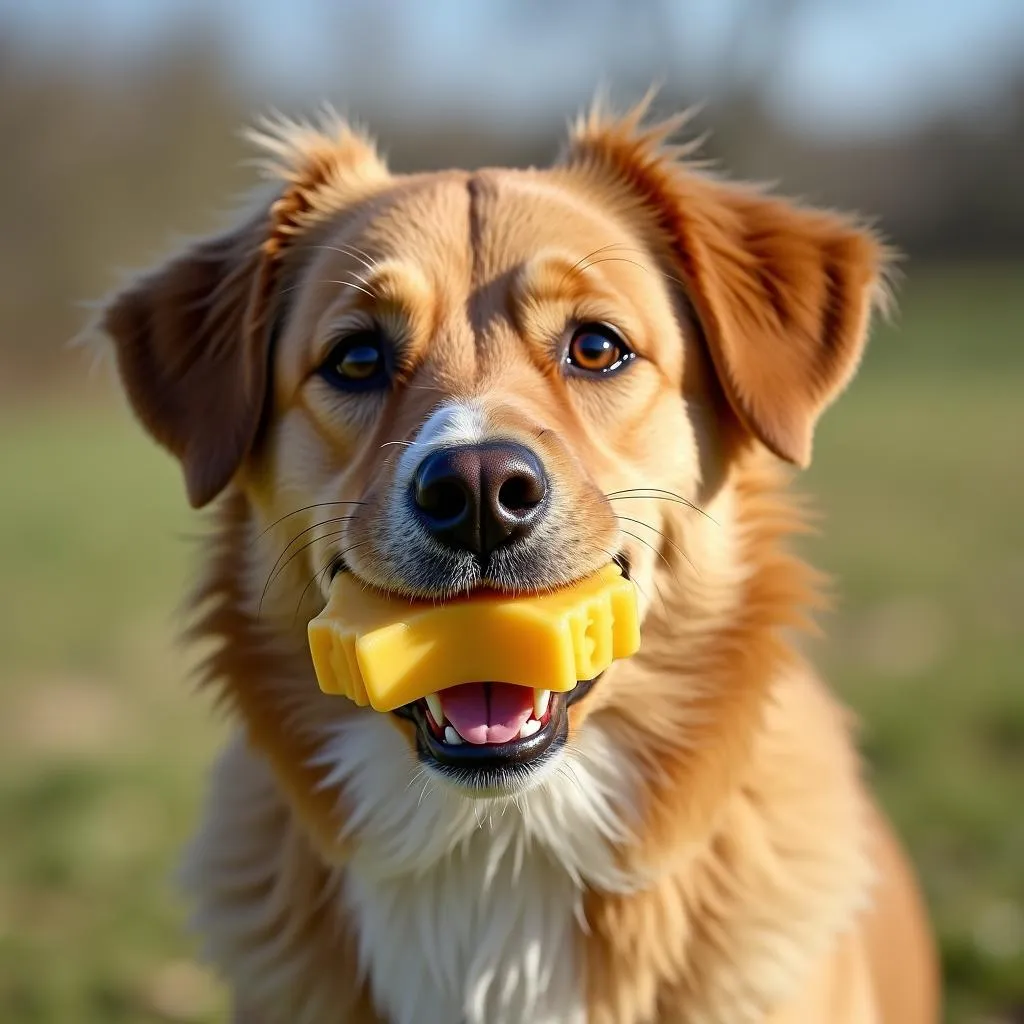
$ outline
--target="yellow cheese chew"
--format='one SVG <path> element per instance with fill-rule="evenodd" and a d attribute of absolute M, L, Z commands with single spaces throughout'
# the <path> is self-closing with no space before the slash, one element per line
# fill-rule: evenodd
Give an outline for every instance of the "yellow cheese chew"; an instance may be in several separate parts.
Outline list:
<path fill-rule="evenodd" d="M 330 599 L 323 612 L 309 623 L 308 636 L 318 683 L 325 693 L 345 695 L 362 707 L 369 704 L 378 711 L 388 711 L 451 686 L 478 681 L 501 682 L 564 692 L 604 671 L 614 659 L 631 656 L 641 644 L 635 589 L 613 564 L 579 583 L 552 593 L 530 596 L 508 596 L 486 593 L 441 604 L 390 597 L 368 589 L 348 573 L 338 574 L 332 585 Z"/>

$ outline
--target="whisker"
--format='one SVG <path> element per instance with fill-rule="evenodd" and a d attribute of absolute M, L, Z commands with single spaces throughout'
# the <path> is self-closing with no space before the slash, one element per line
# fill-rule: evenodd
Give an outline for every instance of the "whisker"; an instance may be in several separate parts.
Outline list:
<path fill-rule="evenodd" d="M 333 538 L 343 536 L 347 531 L 344 529 L 328 532 L 311 540 L 294 551 L 277 571 L 276 575 L 272 576 L 267 582 L 265 590 L 269 590 L 269 588 L 284 571 L 290 563 L 304 551 L 316 544 L 319 541 Z"/>
<path fill-rule="evenodd" d="M 424 779 L 423 784 L 417 804 L 418 809 L 422 804 L 422 803 L 425 798 L 430 782 L 429 776 Z"/>
<path fill-rule="evenodd" d="M 305 528 L 289 540 L 271 570 L 263 590 L 258 607 L 258 617 L 261 610 L 263 602 L 272 583 L 276 578 L 275 573 L 291 546 L 304 535 L 323 526 L 335 523 L 352 521 L 358 518 L 358 514 L 349 516 L 333 517 L 318 522 Z"/>
<path fill-rule="evenodd" d="M 352 270 L 346 272 L 361 285 L 373 292 L 373 285 L 368 281 L 364 275 L 360 274 Z M 376 298 L 376 294 L 374 291 L 374 295 Z"/>
<path fill-rule="evenodd" d="M 652 603 L 650 597 L 631 574 L 628 578 L 629 582 L 633 584 L 648 603 Z M 664 598 L 659 589 L 658 596 L 662 604 L 663 610 L 666 610 Z M 606 549 L 600 548 L 608 556 L 611 561 L 615 561 L 615 557 Z"/>
<path fill-rule="evenodd" d="M 341 280 L 326 280 L 319 283 L 330 284 L 335 284 L 350 287 L 365 294 L 373 299 L 377 298 L 376 294 L 368 288 L 357 283 Z"/>
<path fill-rule="evenodd" d="M 624 516 L 615 516 L 619 521 L 624 520 L 650 529 L 676 550 L 696 572 L 696 568 L 683 550 L 670 538 L 662 531 L 646 521 Z"/>
<path fill-rule="evenodd" d="M 679 504 L 699 512 L 701 510 L 689 502 L 684 499 L 676 498 L 664 495 L 646 494 L 631 494 L 617 495 L 607 496 L 611 501 L 620 500 L 650 500 L 654 501 L 659 500 Z"/>
<path fill-rule="evenodd" d="M 366 269 L 372 271 L 378 266 L 378 261 L 374 259 L 371 255 L 364 250 L 358 247 L 345 244 L 340 246 L 312 243 L 303 243 L 303 247 L 314 248 L 330 251 L 338 252 L 340 254 L 353 256 L 361 261 Z"/>
<path fill-rule="evenodd" d="M 583 257 L 565 272 L 559 284 L 559 287 L 583 264 L 599 253 L 615 248 L 636 249 L 624 243 L 617 243 L 610 243 L 595 249 Z"/>
<path fill-rule="evenodd" d="M 321 569 L 317 570 L 304 587 L 298 600 L 292 619 L 292 626 L 294 627 L 309 589 L 322 577 L 334 562 L 335 558 L 332 556 Z"/>
<path fill-rule="evenodd" d="M 656 556 L 660 558 L 671 571 L 678 582 L 678 577 L 675 572 L 674 568 L 662 552 L 649 542 L 643 538 L 621 527 L 623 533 L 648 547 Z"/>
<path fill-rule="evenodd" d="M 662 607 L 662 612 L 667 614 L 667 605 L 661 589 L 658 585 L 656 577 L 653 582 L 655 587 L 657 597 Z M 638 581 L 631 577 L 630 580 L 636 587 L 642 596 L 649 604 L 653 604 L 649 594 L 641 587 Z"/>
<path fill-rule="evenodd" d="M 650 597 L 635 578 L 630 577 L 630 581 L 634 584 L 641 594 L 649 603 L 653 603 Z M 667 610 L 664 596 L 657 584 L 657 580 L 655 578 L 654 583 L 657 596 L 662 605 L 663 612 Z"/>
<path fill-rule="evenodd" d="M 608 492 L 604 496 L 610 500 L 644 499 L 653 500 L 670 500 L 683 505 L 697 512 L 716 525 L 721 526 L 712 516 L 699 506 L 675 492 L 660 488 L 637 487 Z"/>
<path fill-rule="evenodd" d="M 697 511 L 703 510 L 679 493 L 666 488 L 650 486 L 637 486 L 629 488 L 624 488 L 609 492 L 605 492 L 605 497 L 632 496 L 667 496 L 687 505 Z"/>
<path fill-rule="evenodd" d="M 402 440 L 393 440 L 391 441 L 387 441 L 380 445 L 380 449 L 381 448 L 391 445 L 396 445 L 413 446 L 414 442 Z"/>
<path fill-rule="evenodd" d="M 276 520 L 267 527 L 258 535 L 257 539 L 261 539 L 265 534 L 285 520 L 302 512 L 318 508 L 342 504 L 364 505 L 366 502 L 358 501 L 327 501 L 325 502 L 319 502 L 298 508 L 290 512 Z"/>
<path fill-rule="evenodd" d="M 617 248 L 626 251 L 630 251 L 643 255 L 649 255 L 646 250 L 640 247 L 628 245 L 624 243 L 613 243 L 596 250 L 588 256 L 578 262 L 572 269 L 573 271 L 583 263 L 587 262 L 592 256 L 609 249 Z M 679 277 L 660 268 L 656 267 L 656 271 L 662 276 L 683 288 L 688 288 L 687 284 Z M 641 265 L 643 269 L 649 271 L 648 267 Z M 591 262 L 590 266 L 595 265 Z"/>
<path fill-rule="evenodd" d="M 334 563 L 334 558 L 329 558 L 325 566 L 316 570 L 303 588 L 298 600 L 295 605 L 295 610 L 292 614 L 292 626 L 294 627 L 299 618 L 299 613 L 302 609 L 302 602 L 305 600 L 310 588 Z"/>
<path fill-rule="evenodd" d="M 306 584 L 299 598 L 292 620 L 293 627 L 298 617 L 303 602 L 310 587 L 316 583 L 335 563 L 338 559 L 342 559 L 352 551 L 369 543 L 368 539 L 351 545 L 342 551 L 332 554 L 327 560 L 324 566 L 316 572 Z"/>
<path fill-rule="evenodd" d="M 376 294 L 361 285 L 348 281 L 333 279 L 324 279 L 314 282 L 318 284 L 332 284 L 349 287 L 353 289 L 361 292 L 373 299 L 377 298 Z M 279 294 L 286 294 L 305 286 L 306 282 L 300 282 L 294 285 L 281 289 Z"/>
<path fill-rule="evenodd" d="M 585 790 L 581 781 L 577 774 L 567 762 L 563 761 L 558 768 L 558 774 L 573 786 L 575 787 L 578 792 L 585 795 Z"/>
<path fill-rule="evenodd" d="M 638 261 L 623 257 L 607 256 L 587 263 L 576 272 L 581 273 L 603 262 L 627 262 L 637 267 L 645 272 L 649 273 L 649 269 Z"/>
<path fill-rule="evenodd" d="M 425 776 L 426 770 L 424 766 L 420 765 L 412 775 L 406 789 L 407 792 L 415 783 L 419 781 Z"/>

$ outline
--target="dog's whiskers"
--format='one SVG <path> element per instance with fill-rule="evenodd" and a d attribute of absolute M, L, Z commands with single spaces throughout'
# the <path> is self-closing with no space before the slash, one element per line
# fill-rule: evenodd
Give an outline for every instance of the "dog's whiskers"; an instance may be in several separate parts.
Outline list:
<path fill-rule="evenodd" d="M 425 775 L 417 804 L 418 809 L 421 806 L 426 796 L 427 791 L 430 784 L 430 779 Z"/>
<path fill-rule="evenodd" d="M 697 512 L 716 525 L 721 525 L 702 508 L 675 492 L 661 488 L 653 487 L 635 487 L 605 493 L 605 497 L 610 500 L 638 500 L 667 501 L 681 504 Z"/>
<path fill-rule="evenodd" d="M 580 268 L 596 255 L 609 250 L 619 248 L 629 251 L 641 251 L 634 247 L 630 246 L 625 243 L 609 243 L 595 249 L 580 259 L 571 267 L 565 272 L 559 283 L 559 287 L 565 283 L 565 281 L 575 273 L 579 272 Z"/>
<path fill-rule="evenodd" d="M 650 272 L 648 268 L 638 261 L 623 257 L 606 256 L 596 260 L 589 262 L 578 268 L 575 272 L 580 274 L 604 262 L 623 262 L 631 264 L 642 270 L 646 273 Z"/>
<path fill-rule="evenodd" d="M 274 575 L 269 578 L 264 589 L 264 595 L 285 570 L 290 563 L 304 551 L 311 547 L 320 541 L 342 536 L 348 531 L 344 528 L 334 531 L 330 531 L 312 539 L 298 548 L 287 558 Z M 319 526 L 325 524 L 316 524 Z"/>
<path fill-rule="evenodd" d="M 368 271 L 373 271 L 379 266 L 378 261 L 367 252 L 359 247 L 347 244 L 333 245 L 310 243 L 303 243 L 303 247 L 333 251 L 343 255 L 349 255 L 359 260 Z"/>
<path fill-rule="evenodd" d="M 332 517 L 318 522 L 304 529 L 291 538 L 275 562 L 269 574 L 261 595 L 258 607 L 257 618 L 270 587 L 279 574 L 277 571 L 280 566 L 282 572 L 285 566 L 281 564 L 292 545 L 304 535 L 321 527 L 336 523 L 353 521 L 358 518 L 358 513 L 350 516 Z M 300 551 L 306 549 L 300 547 Z"/>
<path fill-rule="evenodd" d="M 340 501 L 333 501 L 317 502 L 309 505 L 303 506 L 290 512 L 276 520 L 268 526 L 258 535 L 257 539 L 262 539 L 262 537 L 272 529 L 287 519 L 303 512 L 318 508 L 344 504 L 359 505 L 365 504 L 365 502 L 344 500 Z"/>
<path fill-rule="evenodd" d="M 659 536 L 677 552 L 690 566 L 694 571 L 699 573 L 691 560 L 686 554 L 681 547 L 670 538 L 661 530 L 646 521 L 629 517 L 616 515 L 617 521 L 626 521 L 646 528 L 652 531 Z"/>
<path fill-rule="evenodd" d="M 351 552 L 369 543 L 369 541 L 361 541 L 348 546 L 343 551 L 331 554 L 322 567 L 309 580 L 301 593 L 294 612 L 292 622 L 294 626 L 306 596 L 311 586 L 323 577 L 338 560 L 342 559 Z"/>
<path fill-rule="evenodd" d="M 629 576 L 629 581 L 649 604 L 652 603 L 650 596 L 633 576 Z M 668 610 L 661 590 L 658 586 L 657 578 L 654 578 L 654 584 L 658 598 L 661 603 L 663 612 Z M 606 549 L 600 549 L 608 556 L 610 561 L 614 562 L 616 558 Z"/>
<path fill-rule="evenodd" d="M 426 767 L 420 763 L 416 768 L 409 781 L 406 787 L 406 792 L 410 789 L 419 781 L 426 777 Z"/>
<path fill-rule="evenodd" d="M 623 533 L 649 548 L 655 555 L 663 561 L 667 568 L 675 574 L 672 565 L 661 551 L 648 541 L 636 534 L 624 528 L 620 527 Z"/>
<path fill-rule="evenodd" d="M 356 278 L 356 282 L 336 279 L 321 279 L 311 283 L 320 284 L 332 284 L 351 288 L 364 294 L 375 301 L 378 297 L 375 292 L 366 287 L 366 282 L 362 279 L 358 277 L 354 271 L 348 271 L 352 276 Z M 286 294 L 298 289 L 306 286 L 309 282 L 300 282 L 300 283 L 281 289 L 281 294 Z"/>

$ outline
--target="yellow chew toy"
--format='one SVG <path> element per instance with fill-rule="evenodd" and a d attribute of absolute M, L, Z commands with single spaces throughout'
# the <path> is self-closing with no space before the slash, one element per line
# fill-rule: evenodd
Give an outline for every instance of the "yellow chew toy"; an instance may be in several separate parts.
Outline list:
<path fill-rule="evenodd" d="M 577 584 L 549 594 L 514 596 L 487 593 L 442 604 L 391 597 L 367 589 L 348 573 L 338 574 L 332 585 L 330 599 L 323 612 L 309 623 L 308 638 L 318 682 L 323 692 L 347 696 L 360 706 L 370 705 L 377 711 L 389 711 L 448 687 L 476 681 L 501 682 L 564 692 L 604 671 L 614 659 L 631 656 L 641 645 L 635 589 L 613 564 Z"/>

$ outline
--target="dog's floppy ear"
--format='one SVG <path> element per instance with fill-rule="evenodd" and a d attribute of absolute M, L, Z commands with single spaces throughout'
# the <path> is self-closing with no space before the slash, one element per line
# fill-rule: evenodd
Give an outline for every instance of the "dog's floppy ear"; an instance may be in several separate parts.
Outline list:
<path fill-rule="evenodd" d="M 666 146 L 666 139 L 686 120 L 681 117 L 646 129 L 641 123 L 646 103 L 622 118 L 608 120 L 597 111 L 576 125 L 563 164 L 605 190 L 623 214 L 643 217 L 661 251 L 667 250 L 698 317 L 718 376 L 731 406 L 746 429 L 782 458 L 805 467 L 809 463 L 816 420 L 853 376 L 864 346 L 872 307 L 885 297 L 884 280 L 889 253 L 873 234 L 840 215 L 799 207 L 753 187 L 723 182 L 686 165 L 687 148 Z"/>
<path fill-rule="evenodd" d="M 271 325 L 281 268 L 293 240 L 388 176 L 370 142 L 328 112 L 320 126 L 283 121 L 266 123 L 252 138 L 272 159 L 264 168 L 278 183 L 275 196 L 238 227 L 197 244 L 158 269 L 141 277 L 109 302 L 100 324 L 114 342 L 118 370 L 135 413 L 154 437 L 182 462 L 190 504 L 198 508 L 213 499 L 228 484 L 252 447 L 259 428 L 268 389 Z"/>
<path fill-rule="evenodd" d="M 119 373 L 134 411 L 153 437 L 182 462 L 190 504 L 202 507 L 225 487 L 253 443 L 261 416 L 268 376 L 268 333 L 258 292 L 262 257 L 261 244 L 267 236 L 267 217 L 260 217 L 230 232 L 199 243 L 157 270 L 142 277 L 117 296 L 106 309 L 101 325 L 114 342 Z"/>

